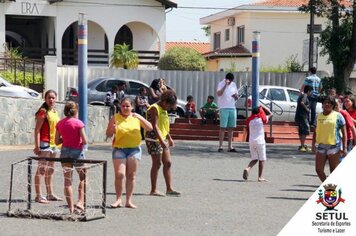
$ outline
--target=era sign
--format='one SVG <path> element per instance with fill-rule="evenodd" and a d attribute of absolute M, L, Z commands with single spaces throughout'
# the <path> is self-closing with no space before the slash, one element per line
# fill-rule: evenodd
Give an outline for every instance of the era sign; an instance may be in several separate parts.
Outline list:
<path fill-rule="evenodd" d="M 36 3 L 26 2 L 22 2 L 21 5 L 21 10 L 22 14 L 37 15 L 39 15 L 39 13 Z"/>

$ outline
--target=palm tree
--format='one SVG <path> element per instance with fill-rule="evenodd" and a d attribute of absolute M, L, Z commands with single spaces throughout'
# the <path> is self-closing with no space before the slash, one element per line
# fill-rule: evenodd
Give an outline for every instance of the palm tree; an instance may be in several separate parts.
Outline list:
<path fill-rule="evenodd" d="M 110 56 L 110 67 L 120 68 L 129 69 L 136 69 L 138 66 L 139 61 L 138 57 L 138 53 L 134 51 L 129 49 L 129 45 L 125 43 L 121 44 L 116 44 L 113 51 Z"/>

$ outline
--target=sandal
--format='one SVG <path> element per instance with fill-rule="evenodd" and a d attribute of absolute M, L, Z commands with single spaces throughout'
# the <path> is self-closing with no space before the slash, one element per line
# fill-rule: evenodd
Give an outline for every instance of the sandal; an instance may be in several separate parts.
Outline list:
<path fill-rule="evenodd" d="M 228 152 L 237 152 L 235 148 L 231 148 L 233 149 L 228 150 Z"/>
<path fill-rule="evenodd" d="M 222 148 L 218 148 L 218 152 L 223 152 L 223 149 Z"/>
<path fill-rule="evenodd" d="M 47 200 L 50 201 L 63 201 L 63 199 L 61 199 L 61 198 L 57 196 L 52 194 L 53 195 L 47 195 Z"/>
<path fill-rule="evenodd" d="M 47 197 L 41 196 L 35 198 L 35 202 L 43 204 L 49 204 L 49 201 L 45 198 Z"/>
<path fill-rule="evenodd" d="M 181 196 L 181 193 L 177 191 L 173 190 L 173 191 L 166 192 L 167 197 L 168 196 L 179 197 Z"/>

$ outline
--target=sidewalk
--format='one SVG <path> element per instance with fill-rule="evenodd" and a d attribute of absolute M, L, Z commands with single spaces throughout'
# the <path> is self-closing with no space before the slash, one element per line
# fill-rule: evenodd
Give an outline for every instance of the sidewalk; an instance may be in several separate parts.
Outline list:
<path fill-rule="evenodd" d="M 271 182 L 265 183 L 257 182 L 257 168 L 252 169 L 248 183 L 242 180 L 242 172 L 250 160 L 248 143 L 234 143 L 238 153 L 227 153 L 225 148 L 225 152 L 217 153 L 217 142 L 177 141 L 172 153 L 173 183 L 175 188 L 183 193 L 181 197 L 153 197 L 148 195 L 150 188 L 150 172 L 151 160 L 147 153 L 145 145 L 142 145 L 143 155 L 137 174 L 137 184 L 135 188 L 133 201 L 139 208 L 134 210 L 125 208 L 115 209 L 107 209 L 107 215 L 105 219 L 88 222 L 68 222 L 48 220 L 6 218 L 10 164 L 32 154 L 32 146 L 28 149 L 10 149 L 6 150 L 0 147 L 1 152 L 0 175 L 1 180 L 0 205 L 2 231 L 1 235 L 123 235 L 249 235 L 276 235 L 318 187 L 320 183 L 314 172 L 314 155 L 310 153 L 301 153 L 297 151 L 297 146 L 281 145 L 267 145 L 267 159 L 265 177 Z M 105 144 L 91 145 L 87 154 L 88 159 L 102 159 L 108 161 L 107 186 L 107 206 L 115 200 L 110 144 Z M 161 170 L 158 180 L 158 190 L 165 192 L 165 186 Z M 63 193 L 63 186 L 56 186 L 56 192 Z M 63 176 L 56 176 L 60 180 Z"/>

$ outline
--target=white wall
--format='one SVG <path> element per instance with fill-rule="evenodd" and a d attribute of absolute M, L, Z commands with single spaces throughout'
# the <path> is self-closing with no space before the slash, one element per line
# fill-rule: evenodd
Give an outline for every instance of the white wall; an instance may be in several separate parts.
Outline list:
<path fill-rule="evenodd" d="M 121 1 L 113 0 L 102 0 L 100 6 L 96 0 L 80 0 L 68 2 L 66 0 L 50 5 L 47 1 L 39 0 L 27 1 L 36 6 L 36 10 L 32 12 L 26 12 L 25 14 L 21 8 L 21 2 L 7 2 L 1 4 L 0 15 L 0 43 L 5 41 L 5 31 L 4 14 L 19 15 L 51 16 L 55 17 L 54 29 L 56 36 L 56 45 L 58 60 L 58 64 L 61 65 L 61 53 L 62 47 L 61 42 L 63 34 L 69 25 L 77 21 L 80 13 L 85 13 L 87 17 L 88 22 L 92 22 L 96 24 L 89 24 L 88 31 L 88 40 L 89 46 L 95 48 L 99 47 L 99 40 L 104 40 L 103 34 L 107 34 L 110 51 L 113 48 L 115 37 L 119 29 L 124 25 L 128 23 L 133 27 L 134 32 L 134 49 L 149 50 L 157 50 L 156 44 L 159 39 L 160 45 L 161 55 L 164 51 L 165 37 L 165 9 L 159 2 L 152 0 L 125 0 Z M 157 7 L 136 7 L 131 5 L 152 5 Z M 98 34 L 91 34 L 90 31 Z M 90 4 L 91 2 L 97 4 Z M 135 48 L 136 44 L 138 48 Z"/>
<path fill-rule="evenodd" d="M 229 27 L 227 23 L 227 16 L 226 18 L 211 22 L 211 44 L 213 48 L 213 36 L 215 32 L 221 32 L 221 48 L 227 48 L 237 45 L 236 30 L 237 26 L 245 25 L 245 42 L 244 46 L 251 51 L 251 46 L 253 31 L 257 31 L 261 32 L 260 51 L 260 63 L 262 67 L 276 67 L 285 63 L 288 57 L 294 55 L 298 55 L 297 60 L 302 64 L 303 44 L 303 40 L 309 39 L 309 35 L 307 32 L 307 25 L 309 21 L 309 16 L 310 15 L 298 12 L 256 12 L 246 11 L 235 14 L 235 23 L 234 27 Z M 319 56 L 318 57 L 318 70 L 328 71 L 330 73 L 332 70 L 332 66 L 326 63 L 327 59 L 328 58 Z M 315 18 L 315 24 L 323 24 L 323 30 L 325 27 L 325 20 L 320 18 Z M 230 28 L 230 41 L 225 41 L 225 29 Z M 317 49 L 320 53 L 321 48 Z M 314 37 L 318 37 L 317 33 Z"/>
<path fill-rule="evenodd" d="M 101 27 L 97 24 L 95 22 L 89 21 L 88 24 L 88 48 L 93 49 L 105 49 L 105 44 L 103 43 L 105 40 L 105 33 Z"/>
<path fill-rule="evenodd" d="M 156 50 L 158 49 L 157 40 L 158 35 L 157 34 L 151 27 L 143 23 L 137 22 L 134 22 L 126 24 L 131 30 L 134 36 L 133 39 L 133 48 L 137 50 Z"/>

